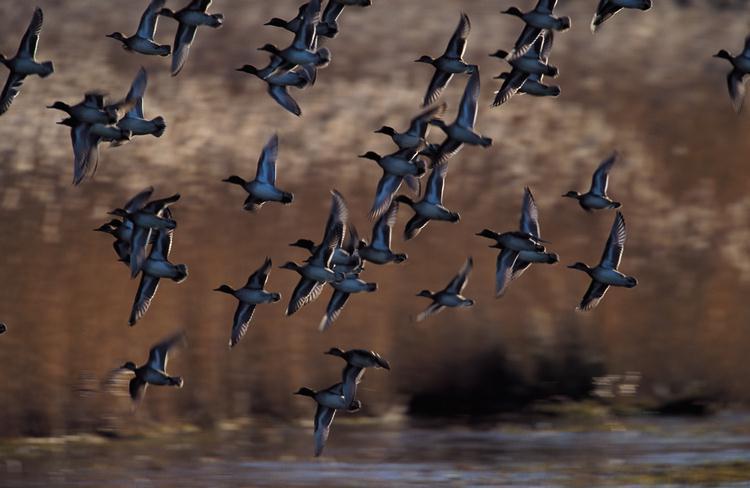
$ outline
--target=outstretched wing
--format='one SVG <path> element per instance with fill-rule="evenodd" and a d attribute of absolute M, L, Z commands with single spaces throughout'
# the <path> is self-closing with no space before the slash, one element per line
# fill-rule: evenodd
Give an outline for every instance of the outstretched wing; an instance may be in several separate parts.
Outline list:
<path fill-rule="evenodd" d="M 473 261 L 472 257 L 469 257 L 459 272 L 451 281 L 446 288 L 446 292 L 453 294 L 460 294 L 466 286 L 468 279 L 473 267 Z"/>
<path fill-rule="evenodd" d="M 591 191 L 592 194 L 600 196 L 605 196 L 608 188 L 609 173 L 616 160 L 618 155 L 616 151 L 615 151 L 606 159 L 600 164 L 592 176 Z"/>
<path fill-rule="evenodd" d="M 627 235 L 625 222 L 622 213 L 618 211 L 615 217 L 608 240 L 607 241 L 600 265 L 606 268 L 617 269 L 621 261 L 623 251 Z"/>
<path fill-rule="evenodd" d="M 467 40 L 471 30 L 471 23 L 468 16 L 464 11 L 461 14 L 460 20 L 451 38 L 445 52 L 445 56 L 452 59 L 461 59 L 466 49 L 467 44 Z"/>
<path fill-rule="evenodd" d="M 520 228 L 521 232 L 525 233 L 537 238 L 540 238 L 540 230 L 538 220 L 538 210 L 533 195 L 527 186 L 525 189 L 520 222 Z"/>
<path fill-rule="evenodd" d="M 278 155 L 278 151 L 279 141 L 278 134 L 273 134 L 264 147 L 258 162 L 256 177 L 258 181 L 272 185 L 275 185 L 276 177 L 276 162 Z"/>
<path fill-rule="evenodd" d="M 272 260 L 268 257 L 265 258 L 264 264 L 249 277 L 245 285 L 245 288 L 253 289 L 258 290 L 262 290 L 267 282 L 268 275 L 272 265 Z"/>
<path fill-rule="evenodd" d="M 152 347 L 149 352 L 148 365 L 153 369 L 166 373 L 168 358 L 168 353 L 172 347 L 185 341 L 185 337 L 183 332 L 178 332 Z"/>
<path fill-rule="evenodd" d="M 460 103 L 459 114 L 456 122 L 463 127 L 473 129 L 474 127 L 477 115 L 477 109 L 480 92 L 480 78 L 478 66 L 470 76 Z"/>
<path fill-rule="evenodd" d="M 29 25 L 21 41 L 17 54 L 18 57 L 27 58 L 34 58 L 37 50 L 38 40 L 43 24 L 43 13 L 41 8 L 37 7 L 33 14 Z"/>

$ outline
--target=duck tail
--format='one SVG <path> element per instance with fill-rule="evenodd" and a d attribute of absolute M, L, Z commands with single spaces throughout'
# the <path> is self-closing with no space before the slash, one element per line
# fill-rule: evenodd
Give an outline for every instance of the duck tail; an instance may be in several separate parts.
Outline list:
<path fill-rule="evenodd" d="M 487 147 L 491 146 L 493 141 L 492 138 L 487 137 L 483 137 L 481 141 L 482 148 L 483 147 Z"/>
<path fill-rule="evenodd" d="M 40 75 L 40 77 L 45 78 L 52 74 L 54 71 L 54 66 L 52 62 L 53 61 L 47 61 L 42 63 L 43 71 Z"/>
<path fill-rule="evenodd" d="M 176 275 L 173 279 L 176 283 L 180 283 L 187 279 L 188 275 L 188 269 L 187 265 L 183 264 L 177 264 L 176 267 L 177 274 Z"/>
<path fill-rule="evenodd" d="M 611 207 L 611 208 L 618 209 L 622 206 L 621 202 L 612 202 Z"/>
<path fill-rule="evenodd" d="M 367 283 L 367 286 L 366 291 L 369 292 L 373 292 L 377 291 L 378 286 L 377 283 Z"/>
<path fill-rule="evenodd" d="M 285 204 L 289 204 L 293 202 L 294 196 L 292 193 L 288 192 L 283 192 L 281 203 Z"/>
<path fill-rule="evenodd" d="M 408 255 L 404 253 L 400 253 L 402 254 L 397 254 L 394 260 L 396 263 L 400 263 L 407 260 L 408 259 Z"/>
<path fill-rule="evenodd" d="M 178 377 L 169 377 L 169 382 L 171 386 L 175 386 L 179 388 L 181 388 L 184 386 L 184 382 L 182 378 L 183 377 L 176 376 Z"/>
<path fill-rule="evenodd" d="M 559 25 L 559 31 L 563 31 L 568 30 L 571 26 L 571 21 L 570 17 L 563 17 L 558 20 L 560 20 Z"/>
<path fill-rule="evenodd" d="M 151 134 L 156 137 L 161 137 L 164 133 L 166 129 L 167 125 L 165 120 L 162 116 L 158 116 L 151 121 L 157 128 L 157 130 Z"/>
<path fill-rule="evenodd" d="M 222 26 L 224 22 L 224 18 L 223 14 L 219 13 L 211 15 L 212 20 L 209 24 L 209 26 L 214 28 L 218 28 Z"/>
<path fill-rule="evenodd" d="M 327 66 L 331 62 L 332 56 L 331 52 L 328 48 L 324 47 L 317 50 L 317 54 L 319 55 L 320 61 L 316 63 L 316 67 L 323 68 Z"/>

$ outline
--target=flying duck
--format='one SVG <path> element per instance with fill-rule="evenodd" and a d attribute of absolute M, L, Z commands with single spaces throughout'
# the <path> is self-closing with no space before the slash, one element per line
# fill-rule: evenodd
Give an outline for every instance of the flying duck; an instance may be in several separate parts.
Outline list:
<path fill-rule="evenodd" d="M 29 25 L 22 39 L 15 57 L 7 58 L 0 53 L 0 62 L 10 70 L 8 78 L 0 95 L 0 115 L 6 112 L 19 92 L 26 77 L 30 75 L 37 75 L 44 79 L 54 72 L 53 62 L 49 61 L 38 63 L 35 59 L 39 38 L 43 24 L 43 14 L 41 9 L 36 7 Z"/>
<path fill-rule="evenodd" d="M 377 284 L 372 282 L 366 282 L 360 279 L 359 275 L 363 268 L 361 265 L 356 269 L 343 273 L 343 278 L 339 281 L 334 281 L 330 283 L 334 290 L 327 307 L 326 312 L 319 325 L 319 331 L 324 331 L 331 326 L 341 313 L 351 293 L 374 292 L 377 290 Z M 334 267 L 334 271 L 338 271 L 339 267 Z"/>
<path fill-rule="evenodd" d="M 141 269 L 141 280 L 136 295 L 129 320 L 129 325 L 132 326 L 145 315 L 156 293 L 161 278 L 167 278 L 177 283 L 182 283 L 188 276 L 188 267 L 184 264 L 172 264 L 168 259 L 172 244 L 173 236 L 173 230 L 160 230 L 148 256 Z M 170 217 L 169 209 L 164 210 L 165 217 Z"/>
<path fill-rule="evenodd" d="M 269 94 L 278 104 L 291 113 L 298 116 L 302 115 L 302 111 L 296 100 L 289 94 L 288 87 L 292 86 L 296 88 L 301 89 L 314 84 L 316 79 L 316 68 L 313 64 L 301 66 L 289 71 L 275 72 L 272 62 L 267 68 L 260 69 L 248 64 L 247 64 L 237 70 L 239 71 L 254 75 L 267 83 L 267 89 Z"/>
<path fill-rule="evenodd" d="M 304 16 L 308 3 L 305 3 L 299 7 L 297 15 L 292 19 L 288 21 L 277 17 L 272 18 L 267 22 L 263 25 L 278 27 L 284 29 L 288 31 L 296 34 L 301 27 L 304 21 Z"/>
<path fill-rule="evenodd" d="M 342 245 L 335 247 L 331 262 L 334 268 L 341 267 L 345 268 L 350 271 L 359 266 L 361 261 L 357 252 L 357 247 L 359 243 L 359 237 L 355 227 L 350 224 L 349 230 L 346 234 Z M 320 247 L 311 240 L 302 238 L 288 245 L 293 247 L 297 247 L 305 249 L 312 255 L 316 254 Z M 326 226 L 326 230 L 333 225 L 329 222 Z M 326 240 L 326 234 L 323 238 L 323 244 Z M 329 219 L 336 218 L 332 214 Z"/>
<path fill-rule="evenodd" d="M 162 136 L 166 128 L 166 123 L 163 117 L 159 116 L 151 120 L 145 119 L 144 110 L 144 98 L 148 80 L 146 70 L 142 67 L 136 76 L 126 97 L 127 100 L 135 100 L 135 105 L 116 124 L 118 128 L 129 131 L 134 135 L 151 135 L 158 138 Z"/>
<path fill-rule="evenodd" d="M 528 50 L 520 57 L 509 61 L 512 67 L 511 71 L 500 76 L 504 81 L 491 106 L 496 107 L 506 102 L 523 87 L 533 74 L 536 78 L 536 84 L 540 86 L 542 76 L 546 74 L 557 73 L 557 68 L 548 64 L 548 58 L 552 47 L 553 39 L 553 31 L 544 31 L 534 42 L 532 48 Z M 499 51 L 491 56 L 505 58 L 508 54 L 504 51 Z M 549 91 L 555 91 L 543 85 Z"/>
<path fill-rule="evenodd" d="M 105 233 L 112 235 L 115 239 L 113 246 L 116 254 L 120 260 L 129 266 L 130 256 L 130 248 L 134 226 L 130 220 L 124 219 L 120 220 L 116 219 L 112 219 L 107 223 L 93 230 Z M 154 190 L 154 187 L 149 187 L 140 192 L 128 201 L 123 208 L 126 212 L 134 212 L 143 207 L 150 198 Z"/>
<path fill-rule="evenodd" d="M 404 235 L 405 240 L 411 239 L 417 236 L 430 220 L 437 220 L 446 221 L 454 223 L 460 221 L 460 216 L 457 212 L 453 212 L 443 206 L 443 195 L 444 183 L 448 170 L 448 162 L 442 162 L 433 166 L 431 173 L 428 179 L 426 191 L 421 201 L 415 202 L 409 197 L 404 195 L 400 195 L 394 199 L 398 202 L 408 204 L 416 214 L 406 223 Z"/>
<path fill-rule="evenodd" d="M 426 55 L 419 58 L 415 62 L 430 64 L 435 67 L 435 73 L 432 78 L 426 94 L 423 101 L 423 106 L 428 106 L 434 103 L 440 96 L 442 92 L 451 80 L 454 74 L 466 73 L 471 74 L 478 70 L 478 66 L 468 64 L 462 59 L 466 49 L 467 44 L 467 40 L 471 30 L 471 24 L 468 15 L 462 12 L 459 23 L 450 40 L 445 52 L 439 57 L 434 59 Z"/>
<path fill-rule="evenodd" d="M 118 119 L 134 106 L 137 100 L 128 98 L 109 104 L 105 102 L 105 95 L 100 92 L 90 92 L 85 94 L 83 101 L 75 105 L 71 106 L 58 100 L 47 108 L 63 111 L 68 114 L 74 121 L 93 125 L 94 124 L 110 125 L 116 123 Z"/>
<path fill-rule="evenodd" d="M 389 135 L 396 145 L 397 144 L 400 150 L 420 149 L 425 145 L 430 126 L 430 122 L 434 119 L 442 116 L 446 109 L 446 102 L 429 108 L 413 118 L 407 131 L 400 133 L 390 126 L 384 126 L 374 132 Z"/>
<path fill-rule="evenodd" d="M 479 145 L 486 148 L 492 144 L 492 139 L 477 133 L 474 129 L 477 113 L 477 108 L 480 92 L 480 76 L 478 67 L 470 76 L 460 103 L 459 111 L 456 120 L 448 126 L 442 119 L 433 119 L 430 123 L 439 127 L 445 132 L 447 137 L 438 149 L 438 155 L 435 162 L 445 161 L 460 151 L 464 144 Z"/>
<path fill-rule="evenodd" d="M 376 161 L 383 170 L 383 174 L 378 184 L 373 205 L 370 211 L 370 218 L 375 219 L 382 215 L 389 207 L 394 196 L 404 180 L 414 193 L 419 193 L 420 185 L 418 178 L 426 172 L 425 163 L 419 157 L 418 149 L 404 149 L 383 157 L 372 151 L 368 152 L 358 157 Z"/>
<path fill-rule="evenodd" d="M 634 9 L 645 11 L 650 9 L 652 5 L 651 0 L 600 0 L 591 22 L 591 31 L 596 32 L 601 24 L 617 13 L 623 8 Z"/>
<path fill-rule="evenodd" d="M 115 32 L 106 36 L 117 40 L 121 42 L 125 50 L 132 51 L 147 55 L 151 55 L 168 56 L 171 52 L 171 47 L 168 45 L 160 45 L 154 41 L 154 37 L 160 13 L 167 0 L 151 0 L 147 8 L 141 17 L 137 32 L 129 37 L 125 37 L 121 32 Z"/>
<path fill-rule="evenodd" d="M 343 395 L 343 383 L 338 383 L 324 390 L 315 391 L 305 387 L 300 388 L 295 394 L 312 398 L 316 401 L 317 405 L 314 420 L 315 456 L 318 457 L 322 452 L 330 432 L 331 425 L 337 410 L 344 410 L 348 412 L 355 412 L 361 409 L 361 403 L 357 400 L 347 403 Z"/>
<path fill-rule="evenodd" d="M 165 16 L 176 20 L 179 24 L 175 37 L 172 53 L 172 66 L 171 68 L 172 76 L 178 75 L 183 68 L 188 56 L 191 45 L 195 38 L 198 26 L 208 26 L 214 28 L 218 28 L 223 25 L 224 19 L 223 14 L 208 14 L 207 11 L 213 0 L 192 0 L 186 7 L 176 12 L 164 7 L 160 10 L 159 15 Z"/>
<path fill-rule="evenodd" d="M 181 389 L 184 384 L 183 378 L 176 376 L 169 376 L 166 371 L 169 351 L 176 345 L 184 343 L 184 334 L 181 332 L 157 344 L 150 349 L 148 360 L 144 365 L 138 367 L 132 362 L 128 361 L 120 368 L 119 372 L 131 371 L 136 375 L 129 381 L 129 390 L 131 398 L 137 402 L 141 401 L 148 385 L 163 386 L 175 386 Z"/>
<path fill-rule="evenodd" d="M 540 229 L 538 217 L 538 210 L 532 192 L 527 186 L 525 189 L 520 222 L 520 231 L 530 235 L 539 240 L 540 239 Z M 557 254 L 545 251 L 520 251 L 512 269 L 511 279 L 516 279 L 522 275 L 524 271 L 534 263 L 556 264 L 559 260 L 559 256 Z"/>
<path fill-rule="evenodd" d="M 300 279 L 292 294 L 286 311 L 286 315 L 291 315 L 307 304 L 317 299 L 324 288 L 325 283 L 343 280 L 341 273 L 334 272 L 331 268 L 331 263 L 335 248 L 342 245 L 348 218 L 348 211 L 345 201 L 338 191 L 332 190 L 332 207 L 326 227 L 324 240 L 313 255 L 301 266 L 293 262 L 287 262 L 279 268 L 296 271 L 300 275 Z"/>
<path fill-rule="evenodd" d="M 223 181 L 241 186 L 249 195 L 245 200 L 243 209 L 254 212 L 260 209 L 264 203 L 271 201 L 286 204 L 292 203 L 294 197 L 292 193 L 281 190 L 276 187 L 276 163 L 278 155 L 279 138 L 277 134 L 273 134 L 263 149 L 257 165 L 257 170 L 255 179 L 251 181 L 247 181 L 238 176 L 233 175 Z"/>
<path fill-rule="evenodd" d="M 235 346 L 245 334 L 252 319 L 256 305 L 270 303 L 275 303 L 281 299 L 280 293 L 268 292 L 263 289 L 266 283 L 272 264 L 271 259 L 267 257 L 263 265 L 250 276 L 244 286 L 238 289 L 234 289 L 224 283 L 213 291 L 226 293 L 236 298 L 239 302 L 234 317 L 229 344 L 230 348 Z"/>
<path fill-rule="evenodd" d="M 555 17 L 553 13 L 557 0 L 539 0 L 533 10 L 525 13 L 521 12 L 517 7 L 511 7 L 501 13 L 516 16 L 525 22 L 524 28 L 514 45 L 513 51 L 508 57 L 509 60 L 515 58 L 521 57 L 534 43 L 544 30 L 564 31 L 570 28 L 571 22 L 569 17 Z"/>
<path fill-rule="evenodd" d="M 629 288 L 635 287 L 638 283 L 635 277 L 625 275 L 618 271 L 627 235 L 625 223 L 622 213 L 618 211 L 615 218 L 601 261 L 596 267 L 592 268 L 581 262 L 577 262 L 567 267 L 585 272 L 590 276 L 592 281 L 577 309 L 583 311 L 587 311 L 596 307 L 607 291 L 610 286 L 617 286 Z"/>
<path fill-rule="evenodd" d="M 357 385 L 360 383 L 366 368 L 382 368 L 390 371 L 390 364 L 376 352 L 360 349 L 353 349 L 345 351 L 337 347 L 333 347 L 323 354 L 339 357 L 345 360 L 347 364 L 342 372 L 343 394 L 345 404 L 351 404 L 355 399 Z"/>
<path fill-rule="evenodd" d="M 394 200 L 388 208 L 388 210 L 381 215 L 375 223 L 372 232 L 372 241 L 369 245 L 364 239 L 360 241 L 358 249 L 359 256 L 364 260 L 380 265 L 387 264 L 391 262 L 400 263 L 404 261 L 409 257 L 404 253 L 394 253 L 391 248 L 392 229 L 396 222 L 399 204 Z"/>
<path fill-rule="evenodd" d="M 745 84 L 745 77 L 750 71 L 750 35 L 745 38 L 745 42 L 743 50 L 739 55 L 734 56 L 728 51 L 723 49 L 713 56 L 715 57 L 725 59 L 731 63 L 732 69 L 727 76 L 727 84 L 730 97 L 734 109 L 738 114 L 742 107 L 746 89 Z"/>
<path fill-rule="evenodd" d="M 468 299 L 461 295 L 462 292 L 466 285 L 473 266 L 473 259 L 469 257 L 459 272 L 450 282 L 445 289 L 435 293 L 428 290 L 423 290 L 417 294 L 417 296 L 431 299 L 432 303 L 428 308 L 417 316 L 416 320 L 419 322 L 430 316 L 440 312 L 446 307 L 470 307 L 474 305 L 474 300 Z"/>
<path fill-rule="evenodd" d="M 570 191 L 563 195 L 563 197 L 573 198 L 578 200 L 580 206 L 587 211 L 615 208 L 621 208 L 621 203 L 610 199 L 607 194 L 609 179 L 609 173 L 616 160 L 618 155 L 615 151 L 599 165 L 593 175 L 590 190 L 586 193 L 582 194 L 575 191 Z"/>

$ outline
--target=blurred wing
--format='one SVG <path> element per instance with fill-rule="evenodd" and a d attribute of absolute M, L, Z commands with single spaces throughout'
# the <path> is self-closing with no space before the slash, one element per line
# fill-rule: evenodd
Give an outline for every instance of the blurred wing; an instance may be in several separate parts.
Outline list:
<path fill-rule="evenodd" d="M 609 0 L 600 0 L 595 14 L 592 20 L 591 24 L 591 28 L 592 32 L 596 32 L 601 24 L 603 24 L 607 20 L 620 11 L 622 7 L 617 6 Z"/>
<path fill-rule="evenodd" d="M 466 286 L 468 279 L 473 267 L 473 259 L 469 257 L 459 272 L 451 281 L 446 288 L 446 292 L 453 294 L 460 294 Z"/>
<path fill-rule="evenodd" d="M 286 312 L 288 315 L 292 315 L 305 305 L 317 299 L 322 291 L 325 284 L 302 277 L 293 292 Z"/>
<path fill-rule="evenodd" d="M 153 259 L 166 261 L 168 259 L 171 249 L 173 241 L 173 231 L 169 230 L 161 230 L 157 232 L 156 240 L 152 246 L 150 255 Z"/>
<path fill-rule="evenodd" d="M 178 332 L 152 347 L 149 352 L 148 365 L 152 368 L 162 372 L 166 372 L 168 360 L 168 353 L 172 347 L 185 341 L 184 332 Z"/>
<path fill-rule="evenodd" d="M 172 63 L 171 72 L 172 70 L 172 77 L 178 75 L 184 66 L 187 59 L 192 42 L 195 38 L 197 27 L 188 25 L 180 22 L 175 36 Z"/>
<path fill-rule="evenodd" d="M 142 119 L 144 118 L 143 99 L 147 85 L 147 71 L 142 67 L 139 71 L 134 80 L 126 97 L 126 101 L 134 102 L 133 108 L 128 111 L 125 116 Z"/>
<path fill-rule="evenodd" d="M 145 393 L 147 387 L 147 383 L 141 380 L 137 377 L 133 377 L 129 383 L 129 394 L 133 401 L 137 402 L 141 401 Z"/>
<path fill-rule="evenodd" d="M 392 229 L 396 222 L 398 209 L 399 205 L 397 201 L 392 201 L 388 211 L 381 216 L 375 224 L 373 229 L 373 233 L 371 246 L 375 249 L 386 251 L 390 249 L 392 234 Z"/>
<path fill-rule="evenodd" d="M 437 303 L 433 303 L 425 310 L 416 316 L 416 322 L 420 322 L 431 316 L 436 314 L 443 310 L 443 306 Z"/>
<path fill-rule="evenodd" d="M 461 59 L 466 49 L 467 40 L 471 30 L 471 24 L 468 15 L 462 11 L 459 23 L 450 40 L 445 53 L 446 57 L 454 59 Z"/>
<path fill-rule="evenodd" d="M 263 265 L 251 275 L 248 279 L 244 288 L 248 288 L 258 290 L 262 290 L 267 282 L 268 275 L 272 265 L 272 261 L 268 256 Z"/>
<path fill-rule="evenodd" d="M 538 210 L 533 195 L 527 186 L 525 190 L 521 213 L 520 228 L 521 232 L 525 233 L 537 238 L 540 238 L 540 230 L 538 220 Z"/>
<path fill-rule="evenodd" d="M 391 205 L 393 197 L 400 187 L 403 180 L 401 176 L 394 175 L 390 173 L 384 172 L 378 184 L 374 202 L 370 214 L 371 219 L 377 218 L 383 215 Z"/>
<path fill-rule="evenodd" d="M 331 408 L 320 405 L 318 405 L 315 415 L 314 427 L 315 449 L 315 456 L 318 457 L 322 452 L 330 432 L 330 428 L 336 412 L 336 410 Z"/>
<path fill-rule="evenodd" d="M 607 268 L 617 269 L 621 260 L 627 235 L 624 218 L 621 212 L 617 212 L 602 258 L 600 266 Z"/>
<path fill-rule="evenodd" d="M 349 293 L 344 292 L 337 290 L 335 290 L 331 297 L 327 307 L 326 312 L 319 325 L 319 329 L 321 332 L 327 329 L 338 318 L 350 295 Z"/>
<path fill-rule="evenodd" d="M 271 185 L 275 185 L 276 175 L 276 162 L 278 155 L 278 151 L 279 139 L 277 134 L 274 134 L 264 147 L 258 162 L 256 177 L 257 180 Z"/>
<path fill-rule="evenodd" d="M 429 223 L 429 219 L 423 217 L 416 213 L 407 223 L 405 227 L 404 236 L 405 240 L 409 240 L 417 236 L 425 226 Z"/>
<path fill-rule="evenodd" d="M 592 176 L 591 193 L 600 196 L 605 196 L 608 188 L 609 172 L 611 169 L 617 158 L 617 153 L 616 151 L 611 154 L 611 156 L 602 162 Z"/>
<path fill-rule="evenodd" d="M 745 74 L 735 69 L 734 69 L 727 75 L 727 83 L 732 105 L 735 111 L 739 113 L 742 107 L 745 95 L 746 89 L 744 81 Z"/>
<path fill-rule="evenodd" d="M 435 164 L 443 163 L 447 161 L 457 154 L 463 147 L 464 143 L 446 136 L 446 139 L 439 145 L 437 152 L 436 160 Z"/>
<path fill-rule="evenodd" d="M 134 226 L 131 241 L 130 261 L 131 277 L 135 277 L 142 268 L 143 264 L 147 258 L 146 252 L 146 248 L 151 236 L 152 229 L 138 226 Z"/>
<path fill-rule="evenodd" d="M 453 73 L 448 73 L 436 68 L 436 70 L 431 80 L 423 101 L 423 106 L 428 106 L 435 102 L 440 96 L 442 92 L 453 77 Z"/>
<path fill-rule="evenodd" d="M 476 121 L 478 100 L 480 93 L 480 83 L 479 70 L 477 67 L 469 78 L 460 105 L 458 117 L 456 123 L 464 127 L 473 129 Z"/>
<path fill-rule="evenodd" d="M 360 383 L 365 372 L 366 369 L 348 364 L 343 370 L 342 375 L 343 393 L 345 405 L 350 406 L 353 401 L 355 400 L 356 396 L 357 385 Z"/>
<path fill-rule="evenodd" d="M 159 13 L 166 3 L 166 0 L 152 0 L 142 16 L 139 25 L 136 35 L 139 37 L 152 40 L 156 30 L 159 14 Z"/>
<path fill-rule="evenodd" d="M 530 75 L 523 71 L 517 69 L 513 69 L 504 80 L 499 91 L 496 94 L 492 106 L 496 107 L 505 103 L 511 99 L 523 85 Z"/>
<path fill-rule="evenodd" d="M 542 32 L 542 30 L 536 27 L 526 24 L 521 33 L 515 42 L 513 51 L 505 58 L 509 61 L 517 59 L 525 55 L 529 50 Z"/>
<path fill-rule="evenodd" d="M 246 333 L 253 315 L 256 306 L 252 304 L 248 304 L 240 301 L 235 312 L 231 334 L 231 338 L 229 343 L 230 347 L 234 347 L 242 338 Z"/>
<path fill-rule="evenodd" d="M 154 188 L 150 186 L 137 194 L 127 202 L 123 208 L 128 212 L 132 213 L 144 207 L 153 194 Z"/>
<path fill-rule="evenodd" d="M 593 279 L 577 309 L 583 311 L 589 311 L 596 307 L 603 297 L 610 286 L 594 280 Z"/>
<path fill-rule="evenodd" d="M 137 291 L 129 320 L 129 324 L 132 326 L 145 315 L 158 288 L 159 281 L 158 277 L 151 276 L 144 273 L 142 274 L 140 283 Z"/>
<path fill-rule="evenodd" d="M 302 112 L 298 102 L 290 95 L 286 86 L 268 84 L 268 93 L 275 101 L 285 109 L 296 116 L 300 116 Z"/>
<path fill-rule="evenodd" d="M 513 268 L 518 256 L 517 252 L 508 249 L 504 249 L 498 254 L 496 265 L 496 297 L 502 296 L 505 292 L 512 278 Z"/>
<path fill-rule="evenodd" d="M 33 14 L 29 25 L 21 41 L 17 54 L 19 57 L 30 58 L 34 58 L 36 53 L 39 36 L 43 25 L 43 14 L 41 9 L 37 7 Z"/>
<path fill-rule="evenodd" d="M 517 259 L 513 266 L 511 280 L 516 280 L 531 266 L 531 262 L 522 261 L 521 259 Z"/>
<path fill-rule="evenodd" d="M 423 138 L 427 135 L 430 126 L 429 122 L 433 120 L 441 118 L 445 111 L 447 106 L 447 103 L 442 103 L 424 111 L 415 117 L 411 122 L 407 133 Z"/>
<path fill-rule="evenodd" d="M 7 111 L 16 97 L 19 93 L 25 77 L 25 75 L 18 74 L 14 72 L 11 72 L 8 77 L 6 83 L 0 96 L 0 116 Z"/>
<path fill-rule="evenodd" d="M 442 204 L 444 185 L 444 181 L 448 171 L 448 164 L 444 162 L 434 165 L 428 180 L 425 196 L 426 201 L 435 205 L 439 205 Z"/>

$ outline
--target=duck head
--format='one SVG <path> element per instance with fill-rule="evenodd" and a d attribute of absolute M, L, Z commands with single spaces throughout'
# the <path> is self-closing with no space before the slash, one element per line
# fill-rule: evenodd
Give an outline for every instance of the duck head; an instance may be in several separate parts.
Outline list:
<path fill-rule="evenodd" d="M 126 38 L 122 33 L 118 32 L 114 32 L 112 33 L 107 35 L 104 37 L 112 38 L 122 42 L 126 42 Z"/>
<path fill-rule="evenodd" d="M 425 290 L 420 291 L 416 296 L 420 297 L 431 298 L 432 298 L 433 295 L 430 291 L 425 289 Z"/>
<path fill-rule="evenodd" d="M 234 295 L 234 290 L 229 286 L 225 284 L 222 284 L 217 288 L 212 291 L 214 291 L 221 292 Z"/>
<path fill-rule="evenodd" d="M 130 361 L 127 362 L 121 366 L 121 369 L 126 369 L 131 371 L 135 371 L 136 369 L 136 367 L 134 363 Z"/>
<path fill-rule="evenodd" d="M 574 198 L 576 199 L 580 198 L 581 194 L 579 192 L 573 191 L 568 191 L 568 192 L 562 195 L 562 197 Z"/>
<path fill-rule="evenodd" d="M 331 355 L 339 357 L 343 357 L 345 352 L 341 349 L 336 347 L 333 347 L 323 354 Z"/>
<path fill-rule="evenodd" d="M 625 279 L 627 280 L 627 284 L 626 287 L 628 288 L 632 288 L 638 285 L 638 281 L 635 277 L 629 276 Z"/>
<path fill-rule="evenodd" d="M 237 68 L 236 71 L 238 71 L 247 73 L 258 76 L 258 69 L 252 65 L 246 64 L 241 67 L 242 68 Z"/>
<path fill-rule="evenodd" d="M 506 59 L 509 55 L 508 51 L 502 50 L 497 50 L 496 52 L 489 55 L 491 57 L 496 57 L 502 59 Z"/>
<path fill-rule="evenodd" d="M 568 268 L 572 269 L 576 269 L 581 271 L 588 272 L 587 273 L 591 271 L 590 267 L 584 263 L 580 262 L 576 262 L 576 263 L 569 265 Z"/>
<path fill-rule="evenodd" d="M 429 64 L 433 65 L 435 61 L 434 59 L 429 56 L 424 55 L 414 61 L 416 62 Z"/>
<path fill-rule="evenodd" d="M 397 202 L 406 204 L 412 207 L 413 207 L 415 203 L 411 197 L 402 194 L 397 196 L 394 200 Z"/>
<path fill-rule="evenodd" d="M 101 232 L 110 234 L 114 234 L 118 228 L 122 225 L 121 221 L 113 219 L 109 223 L 104 224 L 97 228 L 93 229 L 93 231 Z"/>
<path fill-rule="evenodd" d="M 46 108 L 53 109 L 55 109 L 63 111 L 69 111 L 70 107 L 69 105 L 61 101 L 56 101 L 51 105 Z"/>
<path fill-rule="evenodd" d="M 372 160 L 378 162 L 383 158 L 378 154 L 372 151 L 368 151 L 368 152 L 362 155 L 359 155 L 358 157 Z"/>
<path fill-rule="evenodd" d="M 281 269 L 287 269 L 296 271 L 300 271 L 301 267 L 297 264 L 291 261 L 284 264 L 279 267 Z"/>
<path fill-rule="evenodd" d="M 231 176 L 227 178 L 222 180 L 222 182 L 226 182 L 239 185 L 244 186 L 246 185 L 246 181 L 242 178 L 236 175 L 231 175 Z"/>
<path fill-rule="evenodd" d="M 501 13 L 515 16 L 519 17 L 523 17 L 523 14 L 517 7 L 513 6 L 504 11 L 501 12 Z"/>
<path fill-rule="evenodd" d="M 265 51 L 269 52 L 275 55 L 279 55 L 280 51 L 277 47 L 272 44 L 268 43 L 270 44 L 266 44 L 258 49 L 258 50 Z"/>
<path fill-rule="evenodd" d="M 266 26 L 271 26 L 285 28 L 288 24 L 288 22 L 282 19 L 275 17 L 274 17 L 264 24 Z"/>
<path fill-rule="evenodd" d="M 732 61 L 734 57 L 726 50 L 722 49 L 716 53 L 713 57 L 715 57 L 725 59 Z"/>
<path fill-rule="evenodd" d="M 385 134 L 392 137 L 396 135 L 397 133 L 394 128 L 393 128 L 389 126 L 382 126 L 381 128 L 373 132 L 376 133 L 380 133 Z"/>
<path fill-rule="evenodd" d="M 289 245 L 289 246 L 302 248 L 312 252 L 312 251 L 315 247 L 315 246 L 314 242 L 308 239 L 298 239 L 298 240 L 290 244 Z"/>
<path fill-rule="evenodd" d="M 303 387 L 293 394 L 298 395 L 307 396 L 313 398 L 314 398 L 316 394 L 315 391 L 312 390 L 306 387 Z"/>

